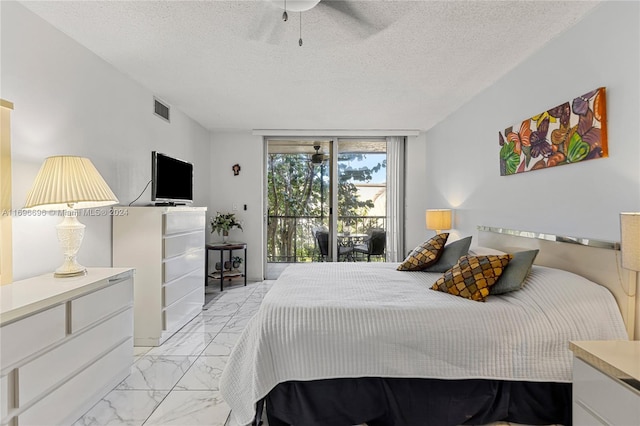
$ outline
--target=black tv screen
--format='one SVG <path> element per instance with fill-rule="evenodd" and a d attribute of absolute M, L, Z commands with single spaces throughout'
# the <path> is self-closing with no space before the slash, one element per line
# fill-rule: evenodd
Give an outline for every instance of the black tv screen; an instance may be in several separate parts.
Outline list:
<path fill-rule="evenodd" d="M 152 153 L 152 200 L 163 203 L 182 204 L 193 201 L 193 167 L 192 163 L 185 161 L 154 151 Z"/>

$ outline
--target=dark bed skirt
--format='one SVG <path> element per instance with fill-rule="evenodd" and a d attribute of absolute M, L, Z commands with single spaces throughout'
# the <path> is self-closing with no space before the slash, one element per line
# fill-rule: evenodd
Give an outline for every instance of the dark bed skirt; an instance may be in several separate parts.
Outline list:
<path fill-rule="evenodd" d="M 381 378 L 355 378 L 351 379 L 330 379 L 304 382 L 294 381 L 278 384 L 264 399 L 269 426 L 347 426 L 365 423 L 369 426 L 433 426 L 481 425 L 497 421 L 507 421 L 530 425 L 571 424 L 571 383 L 518 382 L 475 379 L 459 380 Z M 263 410 L 259 403 L 258 412 Z"/>

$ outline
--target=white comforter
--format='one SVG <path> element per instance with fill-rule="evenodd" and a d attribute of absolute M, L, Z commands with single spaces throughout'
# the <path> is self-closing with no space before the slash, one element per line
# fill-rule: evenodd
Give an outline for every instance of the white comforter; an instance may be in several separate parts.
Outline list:
<path fill-rule="evenodd" d="M 418 272 L 398 272 L 394 263 L 328 263 L 297 265 L 288 267 L 265 297 L 260 309 L 247 326 L 231 354 L 220 381 L 222 395 L 241 424 L 251 423 L 255 403 L 279 383 L 291 380 L 356 377 L 406 377 L 456 379 L 481 378 L 510 380 L 571 382 L 571 353 L 568 348 L 569 340 L 627 339 L 623 322 L 615 301 L 607 289 L 576 275 L 560 270 L 535 266 L 522 290 L 499 296 L 490 296 L 485 303 L 472 301 L 431 290 L 431 286 L 442 274 Z"/>

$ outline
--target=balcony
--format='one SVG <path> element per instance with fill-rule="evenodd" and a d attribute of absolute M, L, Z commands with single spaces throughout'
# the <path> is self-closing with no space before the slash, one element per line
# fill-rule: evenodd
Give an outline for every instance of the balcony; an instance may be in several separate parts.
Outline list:
<path fill-rule="evenodd" d="M 312 230 L 320 226 L 329 227 L 329 220 L 327 216 L 270 216 L 268 217 L 267 240 L 267 263 L 291 263 L 321 261 L 320 254 Z M 348 232 L 352 234 L 365 234 L 372 228 L 379 228 L 386 229 L 386 216 L 339 216 L 337 225 L 338 233 Z M 366 256 L 362 258 L 355 256 L 353 260 L 366 260 Z M 384 262 L 384 257 L 379 258 Z"/>

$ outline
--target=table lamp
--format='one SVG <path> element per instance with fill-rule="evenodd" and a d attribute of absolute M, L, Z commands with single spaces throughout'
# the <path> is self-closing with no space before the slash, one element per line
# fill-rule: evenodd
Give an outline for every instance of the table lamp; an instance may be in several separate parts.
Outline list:
<path fill-rule="evenodd" d="M 636 271 L 640 271 L 640 212 L 620 212 L 621 234 L 622 267 L 629 270 Z"/>
<path fill-rule="evenodd" d="M 440 233 L 444 230 L 451 229 L 452 217 L 452 211 L 449 209 L 427 209 L 426 212 L 426 228 L 430 230 L 435 230 L 436 234 Z"/>
<path fill-rule="evenodd" d="M 25 209 L 64 210 L 64 217 L 61 223 L 57 225 L 57 235 L 65 257 L 64 262 L 54 273 L 54 277 L 73 277 L 87 274 L 86 268 L 76 262 L 76 255 L 81 245 L 84 235 L 85 226 L 77 220 L 77 209 L 94 208 L 117 204 L 118 200 L 95 167 L 88 158 L 73 156 L 54 156 L 46 159 L 39 171 L 26 200 Z"/>

